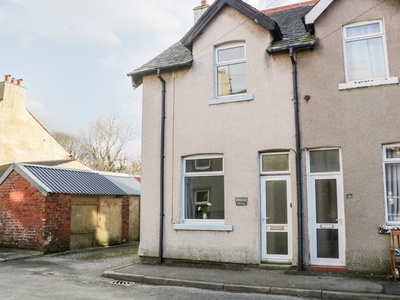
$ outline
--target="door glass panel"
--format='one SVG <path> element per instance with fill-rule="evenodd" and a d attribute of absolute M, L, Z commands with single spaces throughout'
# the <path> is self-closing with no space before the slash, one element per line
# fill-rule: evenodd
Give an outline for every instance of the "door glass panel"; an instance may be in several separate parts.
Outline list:
<path fill-rule="evenodd" d="M 267 224 L 287 224 L 288 220 L 287 219 L 287 189 L 285 180 L 281 180 L 277 181 L 266 181 L 266 211 L 267 221 L 266 219 Z"/>
<path fill-rule="evenodd" d="M 339 155 L 339 151 L 340 150 L 336 149 L 334 150 L 312 151 L 310 153 L 310 171 L 313 172 L 333 172 L 340 171 Z"/>
<path fill-rule="evenodd" d="M 317 229 L 317 257 L 320 258 L 339 258 L 339 249 L 338 234 L 338 230 L 336 229 Z"/>
<path fill-rule="evenodd" d="M 288 253 L 288 234 L 285 232 L 267 232 L 267 253 L 270 254 L 287 255 Z"/>
<path fill-rule="evenodd" d="M 275 154 L 271 155 L 263 155 L 262 158 L 262 172 L 271 172 L 284 171 L 288 171 L 289 169 L 289 155 L 287 154 Z"/>
<path fill-rule="evenodd" d="M 337 194 L 336 179 L 320 179 L 315 181 L 316 219 L 317 223 L 337 223 L 338 216 L 337 213 Z"/>

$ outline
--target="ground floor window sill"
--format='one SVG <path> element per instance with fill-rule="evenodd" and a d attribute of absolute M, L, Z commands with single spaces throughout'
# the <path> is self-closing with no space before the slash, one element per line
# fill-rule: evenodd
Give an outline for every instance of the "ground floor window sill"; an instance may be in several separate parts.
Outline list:
<path fill-rule="evenodd" d="M 189 224 L 183 223 L 181 224 L 175 224 L 173 225 L 173 229 L 178 230 L 183 230 L 204 231 L 233 231 L 233 225 L 217 224 L 207 223 L 203 224 L 199 223 L 191 223 Z"/>

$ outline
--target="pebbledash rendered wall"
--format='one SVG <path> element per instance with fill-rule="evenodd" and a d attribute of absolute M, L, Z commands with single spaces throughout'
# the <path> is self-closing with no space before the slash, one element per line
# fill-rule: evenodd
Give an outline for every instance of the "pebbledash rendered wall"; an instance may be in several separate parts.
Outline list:
<path fill-rule="evenodd" d="M 327 147 L 334 147 L 340 149 L 342 157 L 342 165 L 346 242 L 346 265 L 348 270 L 383 272 L 388 271 L 390 265 L 389 244 L 389 234 L 378 234 L 379 226 L 385 224 L 385 200 L 382 157 L 382 145 L 400 142 L 399 101 L 400 84 L 392 84 L 339 90 L 339 84 L 345 83 L 344 55 L 342 33 L 342 26 L 364 21 L 383 20 L 390 77 L 400 77 L 400 62 L 398 58 L 400 49 L 400 1 L 386 1 L 379 4 L 373 0 L 358 0 L 346 1 L 342 0 L 333 2 L 323 14 L 316 20 L 315 29 L 319 44 L 312 52 L 302 52 L 297 56 L 299 85 L 299 99 L 303 99 L 306 94 L 311 96 L 309 101 L 300 100 L 300 113 L 302 140 L 302 147 L 306 149 L 315 149 Z M 346 199 L 345 195 L 352 195 L 352 199 Z M 308 181 L 304 176 L 304 184 Z"/>
<path fill-rule="evenodd" d="M 17 172 L 13 171 L 2 184 L 0 188 L 0 246 L 17 247 L 40 250 L 46 253 L 51 253 L 69 250 L 71 245 L 71 205 L 73 196 L 65 194 L 48 194 L 46 197 L 21 176 Z M 119 198 L 122 206 L 121 219 L 121 234 L 118 238 L 121 243 L 125 243 L 129 241 L 129 221 L 130 215 L 129 208 L 130 200 L 128 196 L 123 198 Z M 106 205 L 111 197 L 91 196 L 82 196 L 83 199 L 88 198 L 95 200 L 96 205 Z M 99 241 L 88 246 L 105 245 L 106 241 Z M 110 235 L 110 240 L 115 238 Z M 119 220 L 111 220 L 115 223 Z M 95 229 L 98 228 L 96 224 Z"/>
<path fill-rule="evenodd" d="M 259 152 L 274 149 L 284 149 L 290 153 L 290 164 L 294 167 L 294 152 L 288 149 L 295 149 L 295 143 L 292 82 L 292 67 L 289 55 L 277 58 L 268 55 L 266 51 L 272 39 L 269 32 L 227 5 L 193 43 L 193 64 L 190 69 L 173 72 L 160 72 L 166 82 L 165 186 L 164 239 L 163 258 L 256 264 L 260 263 L 260 237 Z M 191 230 L 174 229 L 174 225 L 180 224 L 182 207 L 182 158 L 188 156 L 198 154 L 222 154 L 224 162 L 225 224 L 233 227 L 233 231 Z M 141 212 L 141 241 L 138 254 L 143 258 L 158 257 L 159 253 L 160 149 L 161 83 L 157 76 L 145 76 L 143 86 L 142 169 Z M 214 47 L 231 41 L 242 41 L 246 44 L 247 93 L 254 95 L 254 100 L 222 104 L 209 105 L 209 100 L 214 98 Z M 297 261 L 296 204 L 293 200 L 292 214 L 293 236 L 293 261 Z M 295 188 L 295 169 L 291 167 L 292 199 L 296 199 Z M 236 206 L 234 197 L 248 197 L 247 206 Z"/>

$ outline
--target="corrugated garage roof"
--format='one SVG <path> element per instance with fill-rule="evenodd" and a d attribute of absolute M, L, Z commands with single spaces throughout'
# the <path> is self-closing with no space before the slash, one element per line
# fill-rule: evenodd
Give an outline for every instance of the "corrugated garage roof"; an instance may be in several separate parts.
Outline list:
<path fill-rule="evenodd" d="M 10 167 L 3 175 L 0 179 L 0 185 L 14 169 L 17 172 L 46 196 L 48 193 L 65 194 L 88 195 L 108 195 L 121 196 L 132 195 L 123 190 L 107 178 L 99 173 L 89 170 L 84 170 L 61 168 L 54 167 L 14 163 Z"/>
<path fill-rule="evenodd" d="M 141 187 L 141 183 L 138 181 L 132 176 L 128 174 L 120 173 L 100 172 L 98 173 L 104 176 L 128 194 L 131 195 L 140 195 Z"/>

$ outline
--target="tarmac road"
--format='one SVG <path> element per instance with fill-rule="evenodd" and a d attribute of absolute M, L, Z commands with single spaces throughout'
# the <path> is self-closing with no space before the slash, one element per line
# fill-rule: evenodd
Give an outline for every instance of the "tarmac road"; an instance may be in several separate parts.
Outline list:
<path fill-rule="evenodd" d="M 105 270 L 127 265 L 137 261 L 137 243 L 118 247 L 100 248 L 77 252 L 73 252 L 11 261 L 0 262 L 0 299 L 34 300 L 39 299 L 83 299 L 139 299 L 170 299 L 234 299 L 262 299 L 287 300 L 300 298 L 287 296 L 237 293 L 232 293 L 191 288 L 147 285 L 135 283 L 129 286 L 126 282 L 113 280 L 101 276 Z"/>

